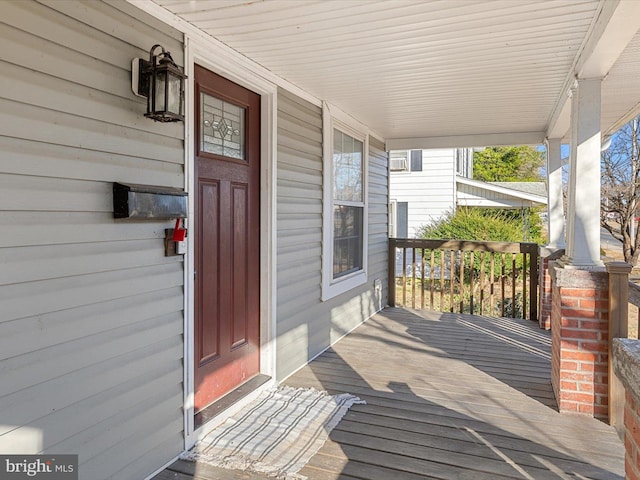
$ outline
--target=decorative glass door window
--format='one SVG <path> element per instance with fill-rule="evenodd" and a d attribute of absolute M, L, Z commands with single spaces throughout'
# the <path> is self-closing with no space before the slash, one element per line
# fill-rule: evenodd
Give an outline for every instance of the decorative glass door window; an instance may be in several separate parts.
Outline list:
<path fill-rule="evenodd" d="M 238 159 L 245 160 L 245 109 L 202 92 L 201 97 L 201 128 L 200 151 Z"/>

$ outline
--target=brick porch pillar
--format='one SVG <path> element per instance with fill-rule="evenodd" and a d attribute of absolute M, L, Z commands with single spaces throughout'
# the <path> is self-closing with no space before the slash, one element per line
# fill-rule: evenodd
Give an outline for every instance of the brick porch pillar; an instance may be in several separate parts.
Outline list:
<path fill-rule="evenodd" d="M 540 262 L 539 277 L 539 288 L 540 294 L 539 299 L 538 320 L 540 328 L 548 330 L 551 328 L 552 294 L 552 280 L 549 265 L 551 261 L 561 258 L 565 251 L 564 249 L 556 249 L 548 247 L 539 247 Z"/>
<path fill-rule="evenodd" d="M 608 275 L 603 269 L 585 270 L 568 267 L 554 260 L 551 264 L 552 282 L 552 303 L 551 320 L 552 342 L 552 384 L 560 412 L 583 414 L 605 420 L 608 416 L 608 336 L 609 324 Z"/>

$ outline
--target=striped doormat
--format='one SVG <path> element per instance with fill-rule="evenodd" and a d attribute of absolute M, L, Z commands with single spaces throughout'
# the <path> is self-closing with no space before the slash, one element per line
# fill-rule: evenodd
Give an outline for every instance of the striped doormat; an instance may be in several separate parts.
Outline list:
<path fill-rule="evenodd" d="M 297 480 L 307 478 L 297 473 L 321 447 L 328 437 L 329 432 L 335 427 L 352 405 L 367 403 L 357 397 L 346 393 L 332 396 L 326 393 L 312 389 L 302 389 L 283 386 L 265 392 L 255 401 L 237 414 L 215 429 L 191 450 L 183 455 L 183 459 L 208 463 L 218 467 L 253 471 L 288 480 Z"/>

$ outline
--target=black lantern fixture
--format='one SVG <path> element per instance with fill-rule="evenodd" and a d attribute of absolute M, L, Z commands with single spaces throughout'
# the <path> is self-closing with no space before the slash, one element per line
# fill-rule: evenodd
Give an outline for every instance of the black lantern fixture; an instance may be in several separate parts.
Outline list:
<path fill-rule="evenodd" d="M 180 67 L 178 67 L 172 58 L 170 52 L 166 51 L 161 45 L 157 44 L 150 49 L 148 61 L 141 59 L 134 59 L 132 71 L 132 86 L 135 94 L 147 97 L 147 111 L 144 116 L 161 122 L 184 121 L 184 79 L 187 78 Z M 160 47 L 161 53 L 157 54 L 153 53 Z"/>

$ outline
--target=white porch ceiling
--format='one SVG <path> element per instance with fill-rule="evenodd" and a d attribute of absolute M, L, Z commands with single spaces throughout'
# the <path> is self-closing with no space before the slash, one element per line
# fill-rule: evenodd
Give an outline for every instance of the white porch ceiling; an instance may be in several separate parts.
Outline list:
<path fill-rule="evenodd" d="M 610 69 L 603 85 L 603 132 L 624 120 L 640 106 L 640 0 L 621 0 L 626 10 L 618 9 L 618 0 L 183 0 L 154 0 L 155 2 L 275 74 L 321 100 L 329 101 L 372 128 L 376 133 L 398 145 L 413 146 L 408 139 L 415 138 L 425 146 L 484 144 L 490 139 L 541 140 L 552 127 L 567 132 L 560 115 L 573 77 L 583 65 L 594 71 L 588 55 L 620 58 Z M 609 43 L 597 45 L 600 36 Z"/>

